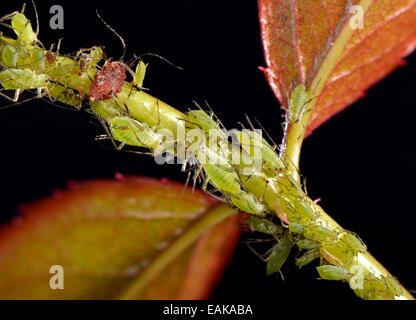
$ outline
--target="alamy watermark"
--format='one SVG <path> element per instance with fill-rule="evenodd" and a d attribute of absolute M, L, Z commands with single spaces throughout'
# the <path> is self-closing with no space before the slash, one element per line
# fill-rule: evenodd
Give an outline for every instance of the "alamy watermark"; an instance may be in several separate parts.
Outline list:
<path fill-rule="evenodd" d="M 225 165 L 235 165 L 241 168 L 242 175 L 246 169 L 249 175 L 254 170 L 262 170 L 264 141 L 262 135 L 262 130 L 258 129 L 252 130 L 224 130 L 212 129 L 207 132 L 201 129 L 192 129 L 186 130 L 183 125 L 178 124 L 176 134 L 167 129 L 156 130 L 154 134 L 158 135 L 158 140 L 163 141 L 154 151 L 155 162 L 162 165 L 167 164 L 193 164 L 198 163 L 202 165 L 206 164 Z"/>
<path fill-rule="evenodd" d="M 49 285 L 52 290 L 63 290 L 64 288 L 64 270 L 62 266 L 60 265 L 52 265 L 49 270 L 49 273 L 54 275 L 52 276 L 51 276 L 49 281 Z"/>
<path fill-rule="evenodd" d="M 64 10 L 62 6 L 58 5 L 54 5 L 50 7 L 49 13 L 54 15 L 50 18 L 49 24 L 50 28 L 54 30 L 59 29 L 64 29 Z"/>
<path fill-rule="evenodd" d="M 351 17 L 349 22 L 350 26 L 353 30 L 360 29 L 364 29 L 364 9 L 362 6 L 358 5 L 353 5 L 350 9 L 350 14 L 354 15 Z"/>

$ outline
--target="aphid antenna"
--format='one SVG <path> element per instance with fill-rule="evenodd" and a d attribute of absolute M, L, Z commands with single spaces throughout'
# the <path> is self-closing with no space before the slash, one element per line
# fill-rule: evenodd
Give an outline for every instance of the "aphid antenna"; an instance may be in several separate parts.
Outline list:
<path fill-rule="evenodd" d="M 181 118 L 177 118 L 178 120 L 183 121 L 186 123 L 189 123 L 194 125 L 198 127 L 202 130 L 202 127 L 198 124 L 196 124 L 196 123 L 186 119 Z M 189 129 L 191 129 L 190 127 Z"/>
<path fill-rule="evenodd" d="M 217 119 L 215 120 L 220 126 L 221 127 L 226 130 L 226 129 L 222 122 L 213 110 L 206 99 L 204 101 L 207 107 L 215 118 Z"/>
<path fill-rule="evenodd" d="M 122 44 L 123 48 L 123 53 L 120 59 L 118 60 L 122 61 L 124 60 L 126 52 L 126 46 L 125 41 L 120 34 L 115 31 L 100 15 L 98 9 L 96 9 L 96 13 L 98 17 L 108 29 L 112 31 L 120 40 Z"/>
<path fill-rule="evenodd" d="M 37 8 L 35 3 L 34 0 L 31 0 L 34 10 L 36 22 L 36 33 L 35 33 L 37 37 L 39 34 L 39 21 Z"/>
<path fill-rule="evenodd" d="M 257 118 L 254 118 L 254 119 L 256 122 L 261 128 L 268 138 L 273 144 L 273 149 L 278 150 L 280 152 L 279 148 L 278 146 L 270 135 L 264 127 Z"/>
<path fill-rule="evenodd" d="M 163 61 L 169 65 L 173 67 L 182 71 L 184 70 L 183 68 L 173 63 L 166 58 L 160 55 L 154 53 L 148 52 L 138 55 L 139 56 L 134 55 L 134 59 L 133 60 L 130 64 L 134 64 L 137 61 L 141 61 L 142 59 L 142 57 L 147 56 L 155 57 Z"/>

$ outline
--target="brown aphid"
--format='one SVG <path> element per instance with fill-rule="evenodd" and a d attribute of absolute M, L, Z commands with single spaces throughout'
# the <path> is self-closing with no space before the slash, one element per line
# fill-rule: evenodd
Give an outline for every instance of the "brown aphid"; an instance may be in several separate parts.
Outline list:
<path fill-rule="evenodd" d="M 46 59 L 49 64 L 53 64 L 55 61 L 55 56 L 53 52 L 48 50 L 46 53 Z"/>
<path fill-rule="evenodd" d="M 126 67 L 123 63 L 118 61 L 108 62 L 103 66 L 102 70 L 98 71 L 95 75 L 95 79 L 91 85 L 89 95 L 90 100 L 97 101 L 109 99 L 113 98 L 114 94 L 121 92 L 122 87 L 126 78 Z"/>

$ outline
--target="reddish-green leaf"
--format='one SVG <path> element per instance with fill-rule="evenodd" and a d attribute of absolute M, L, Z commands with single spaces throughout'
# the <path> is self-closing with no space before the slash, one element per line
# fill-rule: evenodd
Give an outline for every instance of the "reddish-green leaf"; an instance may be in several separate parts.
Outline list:
<path fill-rule="evenodd" d="M 123 297 L 145 273 L 160 264 L 160 256 L 164 255 L 198 225 L 223 206 L 200 191 L 183 190 L 182 184 L 145 178 L 126 177 L 119 180 L 101 180 L 71 185 L 70 190 L 56 193 L 51 198 L 39 201 L 26 207 L 22 218 L 15 219 L 13 223 L 0 230 L 0 298 L 13 299 L 101 299 Z M 232 215 L 232 209 L 228 210 L 213 228 L 207 230 L 199 240 L 181 251 L 176 251 L 163 269 L 150 279 L 142 290 L 133 292 L 127 298 L 148 299 L 207 298 L 218 280 L 235 245 L 239 234 L 238 215 Z M 64 290 L 51 290 L 49 283 L 52 276 L 49 272 L 52 265 L 61 265 L 64 271 Z"/>
<path fill-rule="evenodd" d="M 309 123 L 309 133 L 336 113 L 363 96 L 365 90 L 402 64 L 402 58 L 412 52 L 416 45 L 416 0 L 259 0 L 260 20 L 264 48 L 267 66 L 265 73 L 269 84 L 282 105 L 287 106 L 287 97 L 295 85 L 302 83 L 312 90 L 320 80 L 316 106 Z M 352 5 L 359 5 L 364 9 L 363 29 L 353 29 L 350 25 L 357 26 L 357 12 L 352 9 Z"/>

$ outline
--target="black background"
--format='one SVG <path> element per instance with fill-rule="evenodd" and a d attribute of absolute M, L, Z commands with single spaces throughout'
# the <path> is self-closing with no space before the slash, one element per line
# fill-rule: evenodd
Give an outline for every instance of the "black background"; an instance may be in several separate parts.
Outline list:
<path fill-rule="evenodd" d="M 63 37 L 61 52 L 71 52 L 96 45 L 104 45 L 108 55 L 118 59 L 123 51 L 119 40 L 96 18 L 95 9 L 126 39 L 128 59 L 139 53 L 152 52 L 163 56 L 186 69 L 181 72 L 154 58 L 146 59 L 150 64 L 144 86 L 151 88 L 151 94 L 182 110 L 187 110 L 193 99 L 202 102 L 206 99 L 228 128 L 236 127 L 238 121 L 244 121 L 244 113 L 258 118 L 277 142 L 281 137 L 282 114 L 278 103 L 258 67 L 264 64 L 258 21 L 257 1 L 173 1 L 149 0 L 104 2 L 100 1 L 43 1 L 37 1 L 40 18 L 40 39 L 46 47 Z M 415 87 L 416 55 L 407 58 L 408 65 L 399 69 L 368 91 L 368 96 L 334 117 L 314 132 L 305 142 L 302 156 L 301 171 L 307 179 L 308 194 L 313 198 L 322 198 L 321 206 L 341 225 L 358 233 L 366 243 L 373 255 L 393 273 L 408 289 L 416 289 L 413 251 L 415 220 L 414 171 L 416 154 L 414 149 Z M 79 181 L 96 178 L 113 177 L 115 172 L 173 179 L 186 181 L 178 166 L 159 166 L 149 157 L 114 151 L 103 143 L 94 141 L 95 136 L 104 132 L 87 113 L 72 111 L 35 100 L 27 104 L 0 110 L 0 173 L 1 199 L 0 204 L 1 222 L 7 222 L 17 210 L 17 206 L 49 195 L 54 189 L 64 188 L 69 180 Z M 264 263 L 257 259 L 241 242 L 213 296 L 217 298 L 274 299 L 357 299 L 344 283 L 315 280 L 317 273 L 312 266 L 298 271 L 292 262 L 283 267 L 285 282 L 273 277 L 266 277 Z M 50 30 L 49 25 L 49 7 L 55 4 L 63 5 L 65 12 L 65 30 Z M 2 15 L 21 8 L 22 1 L 1 4 Z M 29 3 L 26 12 L 33 19 L 32 8 Z"/>

